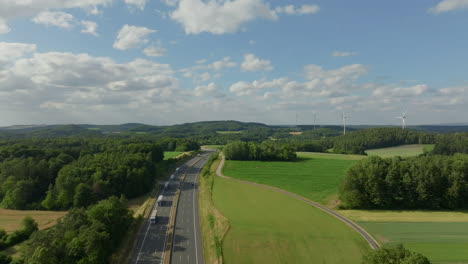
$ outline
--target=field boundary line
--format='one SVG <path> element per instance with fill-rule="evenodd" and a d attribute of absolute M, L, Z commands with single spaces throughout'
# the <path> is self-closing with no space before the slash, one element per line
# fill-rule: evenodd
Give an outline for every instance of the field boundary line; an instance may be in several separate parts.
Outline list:
<path fill-rule="evenodd" d="M 346 217 L 318 203 L 296 194 L 289 192 L 285 190 L 267 185 L 257 183 L 249 181 L 238 179 L 226 176 L 222 173 L 222 169 L 224 166 L 225 161 L 225 157 L 223 154 L 221 160 L 216 171 L 217 176 L 226 179 L 239 182 L 246 184 L 252 185 L 277 192 L 307 203 L 327 213 L 340 220 L 349 226 L 361 235 L 369 244 L 372 249 L 376 249 L 380 248 L 380 244 L 364 229 L 353 221 Z"/>

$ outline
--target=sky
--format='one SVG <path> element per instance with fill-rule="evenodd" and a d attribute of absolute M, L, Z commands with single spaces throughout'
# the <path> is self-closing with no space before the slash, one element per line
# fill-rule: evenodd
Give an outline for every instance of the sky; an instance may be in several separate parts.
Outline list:
<path fill-rule="evenodd" d="M 407 125 L 453 123 L 468 123 L 468 0 L 386 1 L 364 0 L 342 1 L 334 0 L 12 0 L 0 0 L 0 126 L 23 124 L 68 124 L 72 123 L 115 124 L 134 122 L 161 125 L 210 120 L 234 120 L 272 124 L 296 124 L 310 124 L 315 121 L 321 124 L 339 124 L 344 112 L 349 124 L 398 125 L 402 121 L 396 118 L 407 110 Z"/>

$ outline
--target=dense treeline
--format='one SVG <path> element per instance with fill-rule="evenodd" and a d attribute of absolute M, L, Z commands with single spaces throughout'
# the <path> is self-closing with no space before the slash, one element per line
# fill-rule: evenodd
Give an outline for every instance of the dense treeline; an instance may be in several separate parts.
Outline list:
<path fill-rule="evenodd" d="M 35 232 L 26 243 L 22 250 L 22 258 L 13 262 L 20 264 L 100 264 L 108 263 L 109 257 L 118 246 L 125 235 L 128 228 L 132 222 L 131 212 L 126 208 L 126 201 L 115 197 L 111 197 L 85 209 L 83 208 L 77 208 L 73 209 L 53 227 L 42 231 Z"/>
<path fill-rule="evenodd" d="M 451 155 L 457 153 L 463 153 L 468 154 L 468 133 L 459 133 L 455 134 L 450 134 L 442 135 L 438 136 L 436 144 L 433 151 L 434 154 Z"/>
<path fill-rule="evenodd" d="M 150 138 L 62 138 L 15 140 L 0 142 L 0 207 L 12 209 L 66 209 L 72 206 L 85 206 L 110 196 L 124 194 L 128 199 L 147 192 L 165 165 L 162 161 L 164 150 L 175 150 L 186 151 L 200 148 L 198 143 L 189 139 L 163 139 L 159 141 L 155 141 Z"/>
<path fill-rule="evenodd" d="M 369 149 L 390 147 L 407 144 L 431 144 L 435 143 L 436 138 L 435 134 L 431 134 L 407 129 L 404 130 L 400 128 L 371 128 L 348 133 L 344 135 L 333 138 L 333 150 L 335 153 L 358 154 L 365 154 L 365 150 Z"/>
<path fill-rule="evenodd" d="M 405 248 L 401 244 L 393 246 L 386 246 L 382 248 L 374 250 L 369 251 L 369 253 L 364 256 L 362 264 L 382 264 L 386 263 L 390 264 L 430 264 L 431 262 L 426 257 L 419 253 L 411 251 Z"/>
<path fill-rule="evenodd" d="M 397 157 L 386 159 L 374 156 L 359 162 L 349 169 L 340 189 L 340 196 L 343 206 L 349 208 L 384 209 L 453 209 L 468 208 L 468 155 L 458 154 L 452 156 L 422 156 L 404 159 Z"/>
<path fill-rule="evenodd" d="M 224 146 L 223 151 L 227 160 L 249 160 L 272 161 L 290 161 L 296 159 L 296 154 L 293 148 L 287 145 L 281 145 L 270 143 L 265 142 L 260 144 L 252 142 L 235 141 Z"/>
<path fill-rule="evenodd" d="M 0 251 L 7 248 L 17 244 L 26 240 L 35 232 L 38 230 L 38 225 L 35 221 L 35 220 L 30 217 L 26 216 L 27 217 L 24 217 L 21 224 L 22 228 L 13 232 L 14 233 L 8 234 L 4 231 L 4 230 L 0 228 Z"/>

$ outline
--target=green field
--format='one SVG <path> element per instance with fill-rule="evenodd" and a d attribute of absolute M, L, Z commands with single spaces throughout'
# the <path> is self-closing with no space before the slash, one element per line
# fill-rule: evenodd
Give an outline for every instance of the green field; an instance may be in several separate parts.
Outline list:
<path fill-rule="evenodd" d="M 243 132 L 241 131 L 216 131 L 217 133 L 222 134 L 238 134 Z"/>
<path fill-rule="evenodd" d="M 164 160 L 168 160 L 169 159 L 177 156 L 183 153 L 184 152 L 172 151 L 165 151 L 164 154 Z"/>
<path fill-rule="evenodd" d="M 323 203 L 327 203 L 336 197 L 340 180 L 345 176 L 345 171 L 359 159 L 365 158 L 365 156 L 316 153 L 298 153 L 299 161 L 291 162 L 280 161 L 274 162 L 250 161 L 226 161 L 223 171 L 224 175 L 280 188 L 300 195 L 315 201 Z"/>
<path fill-rule="evenodd" d="M 269 190 L 217 177 L 214 184 L 213 199 L 216 207 L 222 214 L 228 218 L 231 227 L 223 243 L 223 254 L 225 263 L 263 263 L 267 264 L 274 263 L 351 263 L 360 263 L 361 258 L 370 248 L 360 235 L 338 220 L 320 210 L 305 203 L 282 194 Z"/>
<path fill-rule="evenodd" d="M 367 155 L 376 155 L 382 157 L 387 157 L 402 156 L 400 157 L 416 156 L 424 153 L 424 150 L 429 151 L 433 149 L 435 145 L 431 144 L 417 144 L 413 145 L 405 145 L 394 147 L 375 149 L 366 150 Z"/>
<path fill-rule="evenodd" d="M 449 222 L 434 222 L 430 223 L 426 222 L 358 222 L 363 227 L 382 243 L 401 243 L 410 249 L 421 253 L 429 258 L 434 264 L 443 264 L 468 263 L 468 222 L 463 223 Z"/>

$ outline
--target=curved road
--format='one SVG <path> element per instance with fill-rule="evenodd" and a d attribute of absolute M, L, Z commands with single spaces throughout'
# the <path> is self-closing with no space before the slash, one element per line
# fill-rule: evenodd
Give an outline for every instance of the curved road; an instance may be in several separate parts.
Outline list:
<path fill-rule="evenodd" d="M 333 216 L 344 222 L 352 228 L 357 232 L 368 242 L 372 249 L 378 249 L 380 246 L 376 240 L 367 232 L 361 227 L 355 223 L 351 220 L 340 214 L 324 206 L 317 203 L 295 194 L 281 189 L 266 185 L 256 183 L 248 181 L 238 179 L 226 176 L 222 174 L 222 169 L 224 165 L 225 159 L 224 154 L 216 172 L 216 174 L 220 177 L 231 180 L 240 182 L 246 184 L 254 185 L 263 188 L 272 190 L 286 195 L 305 202 Z"/>

